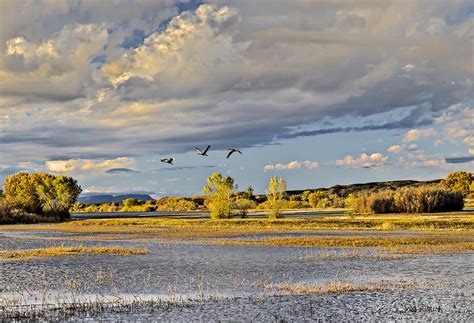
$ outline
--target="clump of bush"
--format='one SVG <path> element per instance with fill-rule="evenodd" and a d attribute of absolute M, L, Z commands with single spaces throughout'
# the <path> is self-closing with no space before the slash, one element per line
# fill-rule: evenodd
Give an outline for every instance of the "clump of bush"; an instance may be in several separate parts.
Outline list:
<path fill-rule="evenodd" d="M 305 198 L 309 203 L 312 208 L 343 208 L 345 204 L 344 199 L 336 194 L 332 194 L 324 191 L 315 191 L 309 194 L 305 194 Z"/>
<path fill-rule="evenodd" d="M 198 205 L 192 201 L 186 199 L 180 198 L 166 198 L 159 201 L 160 203 L 157 208 L 158 211 L 172 211 L 176 212 L 185 211 L 190 211 L 198 209 Z"/>
<path fill-rule="evenodd" d="M 457 211 L 461 211 L 464 206 L 463 196 L 461 192 L 448 190 L 439 186 L 419 186 L 417 187 L 405 187 L 394 190 L 386 190 L 377 192 L 370 194 L 366 192 L 355 195 L 350 195 L 346 200 L 346 207 L 357 213 L 371 213 L 375 214 L 392 213 L 427 213 Z"/>
<path fill-rule="evenodd" d="M 239 198 L 234 201 L 234 203 L 233 208 L 237 210 L 238 210 L 238 214 L 243 218 L 247 217 L 247 214 L 250 209 L 254 209 L 256 206 L 256 202 L 252 200 L 245 198 Z"/>

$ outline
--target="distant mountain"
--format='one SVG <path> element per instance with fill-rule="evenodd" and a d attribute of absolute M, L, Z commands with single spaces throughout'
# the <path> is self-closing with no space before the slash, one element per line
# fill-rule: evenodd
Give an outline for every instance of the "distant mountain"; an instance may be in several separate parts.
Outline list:
<path fill-rule="evenodd" d="M 78 202 L 81 202 L 87 204 L 98 204 L 116 202 L 120 203 L 121 202 L 126 199 L 131 198 L 135 198 L 139 200 L 146 201 L 150 200 L 152 201 L 154 200 L 150 195 L 146 194 L 123 194 L 117 195 L 105 194 L 101 194 L 103 195 L 98 195 L 82 196 L 78 198 Z"/>

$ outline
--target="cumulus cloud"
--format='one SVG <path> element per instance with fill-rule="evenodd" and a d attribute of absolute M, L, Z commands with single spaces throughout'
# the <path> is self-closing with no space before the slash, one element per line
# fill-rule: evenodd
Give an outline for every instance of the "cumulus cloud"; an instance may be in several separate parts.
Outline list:
<path fill-rule="evenodd" d="M 433 142 L 433 147 L 438 147 L 444 143 L 444 141 L 442 140 L 437 140 Z"/>
<path fill-rule="evenodd" d="M 446 162 L 447 161 L 443 160 L 430 159 L 423 162 L 423 165 L 427 167 L 439 167 L 446 164 Z"/>
<path fill-rule="evenodd" d="M 57 173 L 85 173 L 106 172 L 112 170 L 122 169 L 126 169 L 126 167 L 134 164 L 134 160 L 130 158 L 124 157 L 117 157 L 119 158 L 108 160 L 96 160 L 84 159 L 56 160 L 50 160 L 45 162 L 45 166 L 46 170 Z"/>
<path fill-rule="evenodd" d="M 474 136 L 472 137 L 467 137 L 464 139 L 464 143 L 470 146 L 474 146 Z"/>
<path fill-rule="evenodd" d="M 404 138 L 405 140 L 409 142 L 418 140 L 419 139 L 422 137 L 432 137 L 436 135 L 437 135 L 437 131 L 432 128 L 428 128 L 430 129 L 419 130 L 421 129 L 412 129 L 407 132 Z"/>
<path fill-rule="evenodd" d="M 268 164 L 264 166 L 264 171 L 275 171 L 288 170 L 292 170 L 304 168 L 311 170 L 319 168 L 319 163 L 312 161 L 307 160 L 301 162 L 297 160 L 285 164 L 281 163 L 272 164 Z"/>
<path fill-rule="evenodd" d="M 348 155 L 342 159 L 336 161 L 336 165 L 340 166 L 357 167 L 371 167 L 380 166 L 384 164 L 389 158 L 378 152 L 370 154 L 362 153 L 359 157 L 355 158 L 351 155 Z"/>
<path fill-rule="evenodd" d="M 191 86 L 191 82 L 195 81 L 194 86 L 204 86 L 203 79 L 209 80 L 209 63 L 219 64 L 221 62 L 225 64 L 231 63 L 238 51 L 237 46 L 232 43 L 231 35 L 223 30 L 236 14 L 235 10 L 227 6 L 217 7 L 209 5 L 202 5 L 194 13 L 184 13 L 172 19 L 165 31 L 161 33 L 154 33 L 145 39 L 143 45 L 124 54 L 120 59 L 109 62 L 102 67 L 103 72 L 113 85 L 123 84 L 132 78 L 139 78 L 149 81 L 157 81 L 176 78 L 180 74 L 187 77 L 183 86 Z"/>
<path fill-rule="evenodd" d="M 467 16 L 448 24 L 442 22 L 458 15 L 469 1 L 450 3 L 417 1 L 388 3 L 338 1 L 329 6 L 324 2 L 298 2 L 280 1 L 272 7 L 253 1 L 223 1 L 218 4 L 188 5 L 172 1 L 116 2 L 114 6 L 102 1 L 7 1 L 2 2 L 0 43 L 0 147 L 3 161 L 13 165 L 24 160 L 45 161 L 113 159 L 127 151 L 131 155 L 178 152 L 184 152 L 205 141 L 217 149 L 226 149 L 228 144 L 249 147 L 269 143 L 280 139 L 331 133 L 429 127 L 435 114 L 442 123 L 460 121 L 467 130 L 469 108 L 462 119 L 459 112 L 448 112 L 448 107 L 465 102 L 472 89 L 472 51 L 470 47 L 470 27 L 474 18 Z M 408 107 L 425 107 L 422 113 L 384 123 L 369 123 L 371 117 Z M 296 126 L 309 125 L 324 119 L 335 121 L 334 128 L 298 132 Z M 354 116 L 369 119 L 360 127 L 339 127 L 337 119 Z"/>
<path fill-rule="evenodd" d="M 396 154 L 400 153 L 402 151 L 402 147 L 399 145 L 393 145 L 388 148 L 387 147 L 387 152 L 391 153 Z"/>
<path fill-rule="evenodd" d="M 0 85 L 3 95 L 18 96 L 26 95 L 41 98 L 45 100 L 72 100 L 81 96 L 85 96 L 88 89 L 95 86 L 92 75 L 95 69 L 94 65 L 89 63 L 93 56 L 99 54 L 108 41 L 108 34 L 105 26 L 97 24 L 73 24 L 65 26 L 59 31 L 48 38 L 38 42 L 33 42 L 21 36 L 15 37 L 6 41 L 6 52 L 1 62 L 0 79 Z"/>

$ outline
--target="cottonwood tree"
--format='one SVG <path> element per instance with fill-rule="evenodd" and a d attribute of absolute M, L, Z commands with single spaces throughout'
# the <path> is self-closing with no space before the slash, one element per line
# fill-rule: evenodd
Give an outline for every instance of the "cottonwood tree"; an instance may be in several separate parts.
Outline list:
<path fill-rule="evenodd" d="M 234 179 L 228 176 L 224 177 L 219 173 L 215 171 L 211 176 L 207 178 L 207 185 L 203 187 L 203 192 L 206 196 L 206 207 L 210 210 L 212 219 L 229 218 L 232 216 L 232 195 L 235 188 L 234 185 Z"/>
<path fill-rule="evenodd" d="M 266 193 L 268 203 L 270 208 L 269 215 L 270 218 L 277 218 L 282 217 L 281 211 L 283 207 L 285 199 L 286 191 L 286 182 L 282 178 L 278 178 L 275 176 L 270 179 Z"/>
<path fill-rule="evenodd" d="M 29 212 L 44 215 L 54 215 L 64 217 L 69 215 L 69 210 L 76 201 L 82 190 L 75 179 L 67 176 L 56 176 L 46 173 L 32 173 L 20 172 L 7 177 L 4 182 L 4 199 L 6 203 Z"/>
<path fill-rule="evenodd" d="M 448 174 L 447 178 L 442 181 L 442 185 L 448 189 L 452 191 L 456 191 L 461 193 L 465 198 L 469 193 L 471 184 L 473 180 L 473 176 L 472 173 L 463 171 L 455 171 L 457 172 L 452 172 Z"/>

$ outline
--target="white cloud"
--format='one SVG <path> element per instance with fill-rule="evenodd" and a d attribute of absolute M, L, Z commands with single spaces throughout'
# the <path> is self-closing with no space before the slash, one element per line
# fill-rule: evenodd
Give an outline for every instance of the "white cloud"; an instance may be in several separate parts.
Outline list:
<path fill-rule="evenodd" d="M 437 130 L 436 132 L 433 128 L 429 128 L 429 129 L 422 130 L 416 129 L 412 129 L 407 132 L 404 139 L 409 142 L 418 140 L 419 138 L 424 137 L 431 137 L 437 135 Z"/>
<path fill-rule="evenodd" d="M 91 185 L 93 186 L 88 186 L 83 188 L 83 193 L 116 193 L 121 192 L 120 188 L 113 186 L 97 186 Z"/>
<path fill-rule="evenodd" d="M 301 169 L 302 167 L 310 170 L 319 168 L 319 164 L 316 162 L 307 160 L 302 162 L 301 162 L 297 160 L 285 164 L 281 163 L 273 164 L 269 164 L 264 166 L 264 171 L 271 171 L 290 170 Z"/>
<path fill-rule="evenodd" d="M 340 166 L 363 167 L 369 167 L 380 166 L 384 164 L 389 158 L 381 153 L 377 152 L 378 153 L 367 154 L 365 153 L 361 154 L 358 158 L 354 158 L 352 155 L 348 155 L 344 158 L 336 161 L 336 165 Z"/>
<path fill-rule="evenodd" d="M 474 155 L 474 148 L 469 148 L 468 151 L 469 154 Z"/>
<path fill-rule="evenodd" d="M 439 159 L 430 159 L 423 162 L 423 165 L 427 167 L 439 167 L 446 164 L 445 160 Z"/>
<path fill-rule="evenodd" d="M 427 106 L 426 117 L 432 112 L 443 113 L 449 105 L 463 104 L 472 91 L 471 16 L 451 24 L 442 24 L 447 17 L 456 16 L 467 2 L 417 1 L 395 1 L 383 6 L 350 1 L 337 1 L 329 6 L 318 1 L 282 1 L 274 6 L 246 0 L 200 6 L 197 10 L 180 12 L 173 1 L 142 0 L 137 2 L 119 1 L 112 6 L 106 1 L 3 1 L 0 16 L 2 24 L 0 35 L 0 149 L 3 162 L 14 165 L 21 161 L 42 161 L 62 156 L 66 159 L 116 158 L 126 151 L 135 154 L 150 154 L 188 151 L 204 137 L 217 149 L 226 149 L 228 144 L 249 147 L 268 143 L 292 129 L 326 119 L 339 128 L 338 119 L 354 115 L 369 118 L 373 115 L 411 106 Z M 472 125 L 472 108 L 460 119 L 451 111 L 444 116 L 446 122 L 458 118 L 463 127 L 448 126 L 468 130 Z M 132 35 L 135 28 L 147 37 L 126 47 L 119 46 Z"/>
<path fill-rule="evenodd" d="M 438 147 L 444 143 L 444 141 L 442 140 L 437 140 L 433 142 L 433 147 Z"/>
<path fill-rule="evenodd" d="M 467 137 L 464 139 L 464 143 L 470 146 L 474 146 L 474 136 L 472 137 Z"/>
<path fill-rule="evenodd" d="M 230 63 L 232 59 L 237 59 L 238 48 L 232 42 L 231 35 L 221 30 L 238 14 L 235 10 L 227 6 L 217 7 L 210 5 L 201 5 L 194 14 L 185 13 L 172 19 L 167 29 L 161 33 L 154 33 L 146 38 L 143 45 L 123 55 L 120 59 L 109 62 L 103 66 L 102 70 L 111 83 L 115 85 L 127 82 L 131 78 L 136 77 L 151 81 L 169 80 L 177 77 L 182 79 L 182 86 L 204 86 L 203 79 L 208 79 L 210 70 L 209 63 L 218 65 Z M 218 66 L 225 69 L 225 66 Z"/>
<path fill-rule="evenodd" d="M 35 96 L 52 100 L 60 98 L 75 98 L 84 95 L 87 87 L 93 87 L 95 83 L 92 76 L 96 69 L 94 64 L 90 63 L 94 56 L 100 54 L 109 39 L 106 26 L 97 24 L 71 24 L 65 26 L 59 31 L 48 38 L 35 42 L 20 36 L 12 38 L 6 41 L 6 50 L 0 65 L 0 86 L 6 94 L 21 96 Z"/>
<path fill-rule="evenodd" d="M 450 137 L 451 138 L 462 138 L 467 136 L 468 134 L 468 130 L 464 129 L 452 128 L 446 128 L 445 131 L 446 136 Z"/>
<path fill-rule="evenodd" d="M 45 162 L 45 166 L 46 170 L 57 173 L 89 173 L 104 172 L 109 169 L 116 168 L 124 168 L 129 167 L 134 164 L 134 160 L 130 158 L 124 157 L 117 157 L 119 158 L 108 160 L 99 160 L 81 159 L 59 160 L 50 160 Z"/>
<path fill-rule="evenodd" d="M 400 153 L 402 151 L 402 147 L 399 145 L 393 145 L 388 148 L 387 147 L 387 152 L 391 153 L 396 154 Z"/>

